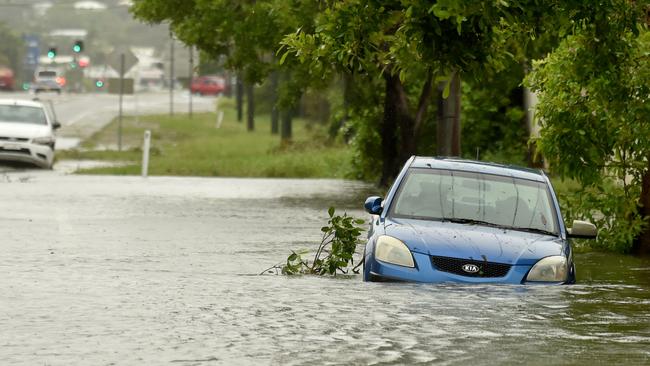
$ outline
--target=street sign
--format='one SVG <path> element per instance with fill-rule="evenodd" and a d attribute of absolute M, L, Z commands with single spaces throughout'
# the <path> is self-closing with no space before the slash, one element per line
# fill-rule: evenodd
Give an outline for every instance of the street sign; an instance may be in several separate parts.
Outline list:
<path fill-rule="evenodd" d="M 108 58 L 108 64 L 114 69 L 120 72 L 121 64 L 121 55 L 124 54 L 124 74 L 130 69 L 138 62 L 138 58 L 132 53 L 128 47 L 122 46 L 117 46 L 113 51 Z"/>
<path fill-rule="evenodd" d="M 38 36 L 34 35 L 25 35 L 24 38 L 26 46 L 25 59 L 25 64 L 31 66 L 35 68 L 38 64 L 38 62 L 40 55 L 39 40 Z"/>
<path fill-rule="evenodd" d="M 120 78 L 108 78 L 108 94 L 120 94 Z M 123 88 L 123 94 L 134 94 L 134 79 L 128 78 L 122 79 L 124 83 Z"/>

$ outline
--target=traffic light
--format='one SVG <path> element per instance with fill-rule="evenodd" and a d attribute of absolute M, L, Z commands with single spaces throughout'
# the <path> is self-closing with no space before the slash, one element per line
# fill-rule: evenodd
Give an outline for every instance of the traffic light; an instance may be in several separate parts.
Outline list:
<path fill-rule="evenodd" d="M 81 53 L 83 50 L 84 46 L 83 41 L 79 40 L 76 40 L 72 48 L 73 52 L 76 53 Z"/>
<path fill-rule="evenodd" d="M 56 57 L 57 51 L 56 47 L 50 47 L 48 51 L 47 56 L 48 58 L 53 59 Z"/>
<path fill-rule="evenodd" d="M 95 82 L 95 86 L 98 88 L 102 88 L 104 85 L 104 81 L 102 80 L 96 80 Z"/>

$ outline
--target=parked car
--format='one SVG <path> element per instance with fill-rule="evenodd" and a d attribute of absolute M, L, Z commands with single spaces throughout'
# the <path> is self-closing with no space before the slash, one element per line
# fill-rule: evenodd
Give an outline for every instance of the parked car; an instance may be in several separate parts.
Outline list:
<path fill-rule="evenodd" d="M 14 90 L 15 86 L 14 74 L 12 70 L 8 68 L 0 66 L 0 90 L 3 90 L 10 91 Z"/>
<path fill-rule="evenodd" d="M 53 164 L 55 148 L 55 130 L 60 127 L 59 123 L 52 118 L 44 105 L 39 102 L 9 99 L 0 99 L 0 160 L 31 163 L 44 168 L 51 168 Z"/>
<path fill-rule="evenodd" d="M 494 282 L 515 284 L 538 283 L 568 284 L 575 282 L 576 271 L 572 255 L 570 238 L 596 238 L 596 227 L 591 223 L 575 220 L 571 230 L 565 227 L 556 196 L 549 180 L 543 172 L 524 168 L 473 161 L 445 158 L 413 157 L 407 161 L 384 201 L 379 197 L 368 197 L 364 207 L 373 217 L 368 241 L 365 248 L 364 281 L 394 280 L 424 282 L 468 282 L 481 283 Z"/>
<path fill-rule="evenodd" d="M 226 84 L 224 79 L 220 77 L 216 76 L 200 76 L 200 77 L 193 79 L 190 86 L 190 92 L 193 93 L 203 95 L 217 95 L 226 91 Z"/>
<path fill-rule="evenodd" d="M 65 79 L 61 76 L 58 75 L 56 71 L 50 70 L 42 70 L 37 73 L 34 81 L 31 87 L 34 91 L 36 93 L 51 91 L 60 94 L 65 83 Z"/>

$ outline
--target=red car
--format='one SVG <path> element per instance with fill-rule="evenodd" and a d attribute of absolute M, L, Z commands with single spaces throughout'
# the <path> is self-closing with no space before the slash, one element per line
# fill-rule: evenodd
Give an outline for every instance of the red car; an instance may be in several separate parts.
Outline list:
<path fill-rule="evenodd" d="M 14 75 L 11 69 L 9 69 L 5 67 L 0 67 L 0 90 L 5 90 L 10 91 L 14 90 Z"/>
<path fill-rule="evenodd" d="M 190 87 L 191 93 L 202 95 L 217 95 L 221 93 L 225 92 L 226 88 L 225 80 L 221 77 L 215 76 L 201 76 L 192 80 Z"/>

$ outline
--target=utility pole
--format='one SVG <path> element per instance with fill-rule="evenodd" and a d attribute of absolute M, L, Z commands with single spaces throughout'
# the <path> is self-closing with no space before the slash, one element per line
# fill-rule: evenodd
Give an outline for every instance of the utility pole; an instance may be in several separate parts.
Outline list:
<path fill-rule="evenodd" d="M 121 52 L 120 57 L 120 79 L 119 88 L 119 107 L 118 130 L 118 151 L 122 152 L 122 131 L 123 109 L 123 103 L 124 85 L 125 63 L 125 54 Z"/>
<path fill-rule="evenodd" d="M 193 46 L 191 44 L 189 47 L 189 83 L 188 87 L 189 93 L 189 118 L 192 119 L 193 115 L 192 94 L 191 86 L 192 84 L 194 72 Z"/>
<path fill-rule="evenodd" d="M 170 52 L 171 53 L 170 58 L 170 87 L 169 91 L 170 93 L 170 97 L 169 112 L 170 116 L 174 116 L 173 102 L 174 104 L 174 77 L 175 79 L 174 70 L 174 37 L 172 32 L 170 30 L 170 37 L 171 41 Z"/>

